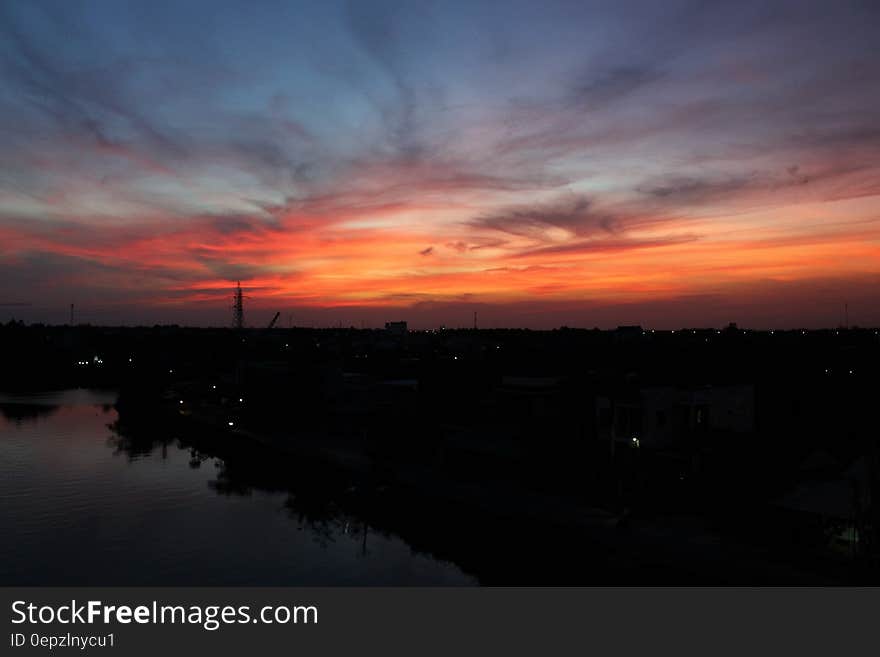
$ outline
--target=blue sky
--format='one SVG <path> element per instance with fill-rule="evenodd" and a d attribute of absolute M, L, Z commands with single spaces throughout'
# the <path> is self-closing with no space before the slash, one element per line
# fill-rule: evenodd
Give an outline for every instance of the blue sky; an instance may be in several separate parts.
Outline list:
<path fill-rule="evenodd" d="M 392 312 L 426 324 L 464 322 L 475 307 L 495 325 L 715 324 L 727 319 L 767 326 L 827 325 L 838 321 L 840 299 L 848 298 L 863 323 L 880 323 L 873 292 L 880 279 L 880 126 L 880 60 L 876 45 L 880 11 L 872 2 L 50 2 L 7 0 L 0 5 L 0 272 L 10 285 L 2 302 L 29 301 L 14 312 L 32 321 L 64 321 L 69 303 L 78 301 L 91 321 L 223 323 L 230 284 L 241 278 L 258 313 L 282 308 L 312 323 L 377 322 Z"/>

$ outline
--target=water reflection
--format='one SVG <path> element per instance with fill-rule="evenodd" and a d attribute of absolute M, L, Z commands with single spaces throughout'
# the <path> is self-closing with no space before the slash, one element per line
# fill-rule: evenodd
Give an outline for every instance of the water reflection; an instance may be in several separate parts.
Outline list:
<path fill-rule="evenodd" d="M 18 394 L 0 393 L 0 416 L 8 422 L 18 425 L 27 422 L 34 422 L 52 415 L 63 405 L 91 405 L 100 404 L 108 413 L 111 409 L 116 394 L 112 392 L 92 391 L 76 389 L 25 394 Z"/>
<path fill-rule="evenodd" d="M 314 542 L 325 547 L 342 539 L 358 541 L 362 555 L 368 555 L 369 517 L 383 491 L 361 485 L 355 485 L 339 472 L 312 462 L 304 464 L 226 435 L 199 431 L 191 426 L 177 438 L 169 438 L 159 426 L 155 426 L 143 419 L 128 422 L 119 417 L 108 426 L 114 432 L 109 442 L 115 453 L 125 455 L 131 460 L 153 456 L 167 460 L 169 448 L 187 453 L 189 469 L 199 469 L 204 464 L 213 469 L 213 477 L 207 481 L 208 487 L 220 496 L 250 497 L 257 491 L 286 495 L 282 506 L 300 532 L 306 530 Z M 394 533 L 375 529 L 374 534 L 388 538 Z"/>
<path fill-rule="evenodd" d="M 170 428 L 154 418 L 115 413 L 112 394 L 83 391 L 70 391 L 27 398 L 0 399 L 4 412 L 0 424 L 0 579 L 2 584 L 134 584 L 181 585 L 190 584 L 317 585 L 326 584 L 467 584 L 475 581 L 455 565 L 414 549 L 392 530 L 379 528 L 371 521 L 382 493 L 355 485 L 335 472 L 263 453 L 220 436 Z"/>
<path fill-rule="evenodd" d="M 6 420 L 20 426 L 23 422 L 34 422 L 41 418 L 48 417 L 57 411 L 58 406 L 45 405 L 21 403 L 0 403 L 0 413 Z"/>

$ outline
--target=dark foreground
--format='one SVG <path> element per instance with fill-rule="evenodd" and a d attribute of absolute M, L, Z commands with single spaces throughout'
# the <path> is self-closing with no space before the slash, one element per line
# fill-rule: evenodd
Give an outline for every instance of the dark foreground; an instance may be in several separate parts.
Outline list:
<path fill-rule="evenodd" d="M 132 481 L 119 479 L 99 492 L 115 502 L 109 510 L 98 507 L 71 533 L 85 554 L 112 551 L 130 563 L 102 577 L 98 567 L 89 583 L 136 583 L 149 572 L 163 584 L 373 583 L 408 584 L 868 583 L 877 581 L 877 448 L 878 336 L 874 330 L 752 333 L 736 329 L 653 332 L 630 327 L 614 331 L 447 331 L 432 333 L 341 330 L 229 331 L 167 328 L 120 329 L 3 327 L 4 360 L 20 366 L 2 382 L 7 389 L 105 385 L 120 390 L 119 400 L 100 411 L 108 414 L 101 448 L 162 475 L 128 502 L 122 493 Z M 27 514 L 13 461 L 6 459 L 5 534 L 26 545 Z M 196 487 L 177 501 L 173 518 L 190 524 L 184 531 L 162 512 L 164 478 L 176 468 L 196 473 Z M 39 458 L 100 469 L 100 455 L 57 443 Z M 19 397 L 2 405 L 9 422 L 39 427 L 43 411 Z M 63 496 L 46 486 L 45 495 L 31 484 L 28 494 L 65 521 Z M 119 547 L 120 517 L 143 528 L 136 551 Z M 43 581 L 83 584 L 83 577 L 43 568 Z M 266 499 L 284 514 L 248 513 L 239 505 Z M 26 550 L 11 548 L 4 579 L 29 583 L 11 574 Z M 201 536 L 202 542 L 177 541 L 189 554 L 167 549 L 174 537 Z M 305 552 L 291 532 L 317 537 Z M 89 482 L 69 485 L 74 501 Z M 206 491 L 219 500 L 200 512 Z M 23 460 L 18 468 L 33 468 L 54 466 Z M 58 410 L 57 421 L 74 422 Z"/>

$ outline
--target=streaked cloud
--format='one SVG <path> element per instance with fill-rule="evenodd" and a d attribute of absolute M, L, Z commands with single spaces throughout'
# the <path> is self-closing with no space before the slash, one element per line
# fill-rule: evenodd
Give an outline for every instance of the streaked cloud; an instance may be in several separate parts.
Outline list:
<path fill-rule="evenodd" d="M 820 316 L 808 301 L 826 299 L 827 280 L 843 296 L 859 297 L 880 270 L 880 95 L 875 2 L 626 2 L 474 3 L 328 2 L 324 3 L 156 2 L 148 8 L 95 0 L 82 3 L 7 2 L 0 11 L 0 261 L 5 278 L 34 301 L 34 318 L 49 317 L 72 297 L 102 300 L 106 319 L 191 317 L 188 321 L 219 321 L 231 281 L 242 279 L 258 307 L 290 307 L 317 319 L 344 312 L 377 318 L 389 307 L 448 324 L 468 304 L 498 324 L 624 323 L 668 309 L 671 323 L 697 321 L 684 299 L 701 299 L 706 324 L 734 310 L 741 322 L 769 321 L 762 290 L 775 299 L 795 290 L 798 301 L 772 321 L 795 325 Z M 879 310 L 865 308 L 863 323 L 880 321 Z"/>

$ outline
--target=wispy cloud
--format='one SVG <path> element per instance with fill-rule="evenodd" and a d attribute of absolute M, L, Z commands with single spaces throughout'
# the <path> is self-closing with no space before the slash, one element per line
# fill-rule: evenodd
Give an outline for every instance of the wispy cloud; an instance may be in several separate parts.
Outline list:
<path fill-rule="evenodd" d="M 204 309 L 221 297 L 232 279 L 242 279 L 266 298 L 306 308 L 377 308 L 407 304 L 423 313 L 458 312 L 462 304 L 485 304 L 513 322 L 564 316 L 587 304 L 642 303 L 702 298 L 803 281 L 803 295 L 820 280 L 863 281 L 878 270 L 880 199 L 879 59 L 876 52 L 877 3 L 766 2 L 716 3 L 525 3 L 500 9 L 497 3 L 336 2 L 254 6 L 231 0 L 203 4 L 156 2 L 147 10 L 91 4 L 4 3 L 0 14 L 0 263 L 5 276 L 35 297 L 56 304 L 75 285 L 113 303 L 163 307 L 190 299 Z"/>

